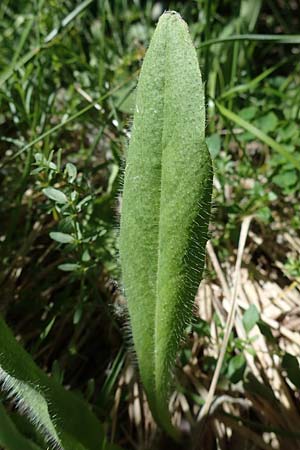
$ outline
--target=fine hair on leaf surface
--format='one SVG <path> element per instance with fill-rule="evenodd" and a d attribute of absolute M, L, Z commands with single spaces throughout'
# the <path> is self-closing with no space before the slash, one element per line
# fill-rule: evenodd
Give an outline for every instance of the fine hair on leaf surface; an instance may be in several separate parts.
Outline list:
<path fill-rule="evenodd" d="M 89 406 L 83 400 L 72 393 L 67 391 L 56 381 L 49 377 L 38 368 L 30 356 L 16 340 L 0 315 L 0 389 L 7 393 L 14 402 L 21 413 L 25 414 L 40 432 L 51 448 L 69 450 L 98 450 L 98 447 L 109 450 L 115 448 L 113 445 L 107 444 L 103 429 L 96 417 L 90 410 Z"/>
<path fill-rule="evenodd" d="M 203 86 L 196 54 L 186 24 L 177 12 L 166 12 L 160 18 L 144 60 L 138 83 L 132 133 L 127 154 L 121 214 L 120 235 L 120 257 L 123 283 L 128 304 L 132 334 L 141 376 L 154 418 L 175 438 L 178 432 L 172 428 L 168 409 L 171 375 L 179 345 L 185 329 L 191 318 L 194 298 L 203 272 L 204 260 L 211 201 L 212 179 L 213 174 L 211 160 L 205 141 L 205 114 Z"/>
<path fill-rule="evenodd" d="M 23 436 L 23 435 L 18 429 L 8 413 L 7 413 L 5 408 L 2 402 L 0 400 L 0 448 L 3 448 L 7 450 L 42 450 L 41 447 L 35 444 L 29 439 Z"/>
<path fill-rule="evenodd" d="M 8 398 L 12 398 L 15 402 L 17 409 L 22 413 L 28 416 L 37 429 L 44 435 L 46 439 L 53 447 L 53 448 L 62 449 L 61 442 L 54 425 L 54 421 L 49 414 L 47 402 L 43 396 L 39 393 L 37 389 L 32 388 L 29 384 L 19 380 L 9 374 L 0 368 L 0 373 L 1 389 L 8 393 Z"/>

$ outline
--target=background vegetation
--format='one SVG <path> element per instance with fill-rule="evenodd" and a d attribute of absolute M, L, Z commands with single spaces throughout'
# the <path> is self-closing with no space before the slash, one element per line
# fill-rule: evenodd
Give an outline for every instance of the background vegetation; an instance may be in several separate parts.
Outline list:
<path fill-rule="evenodd" d="M 108 438 L 126 449 L 175 447 L 156 429 L 148 410 L 138 378 L 126 332 L 126 304 L 119 287 L 117 238 L 118 220 L 118 199 L 134 101 L 134 92 L 142 59 L 159 15 L 166 9 L 176 9 L 188 22 L 198 53 L 206 90 L 207 114 L 207 141 L 215 165 L 214 206 L 205 280 L 196 299 L 195 317 L 178 360 L 176 373 L 177 391 L 172 398 L 173 419 L 191 438 L 182 447 L 213 449 L 300 449 L 299 369 L 300 279 L 300 74 L 300 1 L 262 0 L 155 2 L 145 0 L 25 1 L 2 0 L 0 8 L 0 170 L 1 313 L 40 367 L 62 384 L 87 399 L 104 425 Z M 215 368 L 226 319 L 241 224 L 250 215 L 252 220 L 243 259 L 238 297 L 238 311 L 210 416 L 204 423 L 197 420 Z M 0 405 L 23 436 L 42 446 L 40 436 L 3 396 Z"/>

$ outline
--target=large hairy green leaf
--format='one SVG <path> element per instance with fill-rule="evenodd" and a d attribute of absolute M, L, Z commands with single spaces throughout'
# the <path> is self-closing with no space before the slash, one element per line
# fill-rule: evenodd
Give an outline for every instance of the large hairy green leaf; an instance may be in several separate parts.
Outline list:
<path fill-rule="evenodd" d="M 7 413 L 1 401 L 0 404 L 0 448 L 4 448 L 7 450 L 42 450 L 38 446 L 34 444 L 24 437 L 17 428 Z"/>
<path fill-rule="evenodd" d="M 111 450 L 116 447 L 106 444 L 105 436 L 101 425 L 91 411 L 88 405 L 81 399 L 70 392 L 65 390 L 62 386 L 39 369 L 30 356 L 16 340 L 2 318 L 0 316 L 0 388 L 8 394 L 14 400 L 19 411 L 27 415 L 33 424 L 39 429 L 45 440 L 52 448 L 67 450 L 95 450 L 104 449 Z"/>
<path fill-rule="evenodd" d="M 211 199 L 212 177 L 211 159 L 205 143 L 205 113 L 203 87 L 197 58 L 186 24 L 176 12 L 167 12 L 161 16 L 143 63 L 137 89 L 136 106 L 131 138 L 127 156 L 122 204 L 120 232 L 120 256 L 123 282 L 128 303 L 132 334 L 142 379 L 154 417 L 174 436 L 168 411 L 170 375 L 184 330 L 191 317 L 193 300 L 202 275 Z"/>

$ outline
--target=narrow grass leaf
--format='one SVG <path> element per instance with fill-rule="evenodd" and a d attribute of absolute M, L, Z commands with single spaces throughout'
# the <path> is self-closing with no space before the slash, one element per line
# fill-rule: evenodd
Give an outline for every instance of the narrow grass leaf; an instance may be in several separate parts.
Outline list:
<path fill-rule="evenodd" d="M 79 3 L 79 5 L 64 18 L 58 28 L 54 28 L 46 37 L 44 41 L 46 43 L 48 43 L 54 39 L 63 28 L 64 28 L 70 23 L 82 12 L 94 1 L 92 0 L 86 0 L 84 1 Z"/>
<path fill-rule="evenodd" d="M 286 150 L 284 146 L 283 146 L 277 142 L 272 138 L 252 124 L 242 118 L 228 109 L 224 106 L 218 102 L 216 102 L 216 105 L 222 115 L 235 123 L 239 126 L 250 132 L 252 134 L 271 148 L 280 154 L 288 161 L 292 163 L 294 167 L 300 170 L 300 159 L 295 158 L 293 154 Z"/>
<path fill-rule="evenodd" d="M 219 100 L 230 97 L 240 94 L 249 90 L 255 89 L 259 83 L 265 79 L 276 70 L 285 63 L 286 63 L 286 59 L 282 61 L 278 64 L 267 69 L 256 77 L 248 82 L 240 85 L 235 86 L 229 89 L 224 90 L 219 97 Z"/>
<path fill-rule="evenodd" d="M 236 41 L 260 41 L 273 43 L 288 44 L 292 44 L 299 45 L 300 41 L 300 35 L 292 35 L 280 34 L 276 35 L 260 34 L 237 34 L 235 35 L 228 36 L 221 38 L 216 38 L 208 40 L 200 44 L 197 49 L 203 48 L 222 43 L 228 42 L 228 43 Z"/>
<path fill-rule="evenodd" d="M 136 75 L 136 73 L 121 83 L 117 85 L 105 93 L 105 94 L 95 101 L 89 104 L 77 112 L 43 133 L 38 136 L 33 140 L 24 146 L 12 156 L 10 160 L 12 160 L 16 158 L 36 144 L 44 139 L 62 128 L 66 127 L 69 123 L 73 122 L 95 107 L 95 105 L 100 104 L 107 98 L 116 92 L 133 79 Z M 0 80 L 0 88 L 1 86 L 1 78 Z"/>
<path fill-rule="evenodd" d="M 0 75 L 0 87 L 18 70 L 32 59 L 37 55 L 46 49 L 49 48 L 53 39 L 58 36 L 59 32 L 61 31 L 92 3 L 93 0 L 86 0 L 81 3 L 63 19 L 59 27 L 52 30 L 46 37 L 42 45 L 30 50 L 22 57 L 18 61 L 18 57 L 21 50 L 33 24 L 35 23 L 35 17 L 31 18 L 28 24 L 24 30 L 21 37 L 19 45 L 16 51 L 11 65 L 4 71 Z"/>

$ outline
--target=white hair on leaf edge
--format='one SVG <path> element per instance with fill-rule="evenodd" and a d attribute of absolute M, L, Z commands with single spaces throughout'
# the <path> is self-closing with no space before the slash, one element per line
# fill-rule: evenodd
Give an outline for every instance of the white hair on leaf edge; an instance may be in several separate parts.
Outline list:
<path fill-rule="evenodd" d="M 64 450 L 49 413 L 47 401 L 45 399 L 39 392 L 28 384 L 8 374 L 4 369 L 0 367 L 0 381 L 1 389 L 7 393 L 9 399 L 12 399 L 20 413 L 26 415 L 33 424 L 42 434 L 48 443 L 53 446 L 54 449 L 59 450 Z"/>

